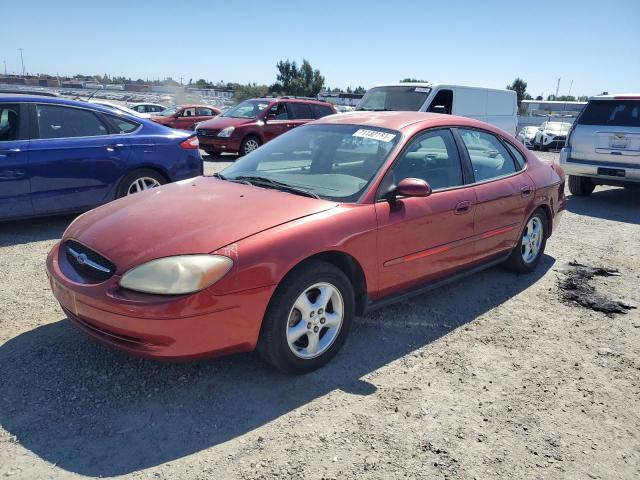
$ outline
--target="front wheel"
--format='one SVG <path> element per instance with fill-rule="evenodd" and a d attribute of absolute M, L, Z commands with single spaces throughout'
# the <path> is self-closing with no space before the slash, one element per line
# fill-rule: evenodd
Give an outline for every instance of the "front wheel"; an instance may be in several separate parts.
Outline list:
<path fill-rule="evenodd" d="M 341 270 L 333 265 L 322 261 L 312 261 L 291 272 L 279 286 L 270 303 L 265 315 L 258 345 L 258 351 L 262 358 L 276 368 L 286 373 L 306 373 L 317 369 L 325 364 L 336 354 L 343 344 L 348 334 L 355 310 L 355 304 L 353 288 L 349 280 Z"/>
<path fill-rule="evenodd" d="M 252 152 L 258 148 L 262 143 L 258 137 L 251 135 L 243 140 L 241 144 L 239 154 L 242 155 L 246 155 Z"/>
<path fill-rule="evenodd" d="M 548 234 L 547 225 L 547 216 L 543 209 L 538 209 L 529 218 L 518 242 L 505 264 L 507 268 L 518 273 L 528 273 L 534 270 L 539 262 L 544 252 L 545 247 Z"/>

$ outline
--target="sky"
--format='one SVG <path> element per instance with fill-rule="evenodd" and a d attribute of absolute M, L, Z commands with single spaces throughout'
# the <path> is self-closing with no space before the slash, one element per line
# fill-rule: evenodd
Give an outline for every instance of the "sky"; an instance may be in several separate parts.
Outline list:
<path fill-rule="evenodd" d="M 6 61 L 8 72 L 21 72 L 19 47 L 23 49 L 25 68 L 28 73 L 73 74 L 105 74 L 147 79 L 171 77 L 186 82 L 203 78 L 213 81 L 274 84 L 277 74 L 276 63 L 282 59 L 301 61 L 304 57 L 325 76 L 325 85 L 341 88 L 389 83 L 408 77 L 443 83 L 503 88 L 518 76 L 526 80 L 531 96 L 554 94 L 559 77 L 561 94 L 590 95 L 602 92 L 618 93 L 640 91 L 640 0 L 576 1 L 565 0 L 524 2 L 495 0 L 397 1 L 341 1 L 327 0 L 319 2 L 283 0 L 200 1 L 188 0 L 70 0 L 0 0 L 0 61 Z"/>

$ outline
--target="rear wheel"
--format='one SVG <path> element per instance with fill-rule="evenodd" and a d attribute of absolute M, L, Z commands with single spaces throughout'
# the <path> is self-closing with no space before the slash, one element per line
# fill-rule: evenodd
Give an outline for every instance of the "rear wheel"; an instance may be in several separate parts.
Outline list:
<path fill-rule="evenodd" d="M 507 268 L 518 273 L 528 273 L 534 270 L 539 262 L 544 252 L 545 247 L 548 234 L 547 225 L 547 216 L 543 209 L 537 209 L 529 218 L 522 233 L 518 243 L 505 263 Z"/>
<path fill-rule="evenodd" d="M 243 140 L 241 144 L 239 154 L 241 155 L 245 155 L 257 149 L 262 143 L 259 138 L 253 135 L 250 135 Z"/>
<path fill-rule="evenodd" d="M 355 306 L 353 287 L 344 273 L 332 264 L 320 261 L 313 261 L 291 272 L 278 287 L 270 303 L 264 318 L 257 350 L 262 358 L 276 368 L 287 373 L 304 373 L 312 371 L 326 364 L 339 350 L 347 337 L 354 314 Z"/>
<path fill-rule="evenodd" d="M 117 193 L 117 198 L 119 198 L 137 193 L 157 187 L 168 182 L 166 180 L 160 173 L 150 169 L 139 169 L 128 174 L 120 183 Z"/>
<path fill-rule="evenodd" d="M 579 196 L 586 196 L 591 195 L 595 188 L 595 184 L 589 179 L 591 178 L 572 175 L 569 175 L 568 183 L 570 192 L 574 195 Z"/>

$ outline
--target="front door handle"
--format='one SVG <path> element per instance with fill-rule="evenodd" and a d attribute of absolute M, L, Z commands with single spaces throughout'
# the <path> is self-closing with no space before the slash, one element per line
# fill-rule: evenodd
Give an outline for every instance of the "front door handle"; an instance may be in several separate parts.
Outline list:
<path fill-rule="evenodd" d="M 471 210 L 471 202 L 469 201 L 463 201 L 458 203 L 455 207 L 454 213 L 457 215 L 465 214 L 470 212 Z"/>
<path fill-rule="evenodd" d="M 123 144 L 112 144 L 106 146 L 107 151 L 112 152 L 123 149 L 125 145 Z"/>
<path fill-rule="evenodd" d="M 0 155 L 10 156 L 11 155 L 15 155 L 21 152 L 21 149 L 17 148 L 10 148 L 8 149 L 0 149 Z"/>
<path fill-rule="evenodd" d="M 530 185 L 526 185 L 521 187 L 521 194 L 523 197 L 527 197 L 532 194 L 533 190 L 532 186 Z"/>

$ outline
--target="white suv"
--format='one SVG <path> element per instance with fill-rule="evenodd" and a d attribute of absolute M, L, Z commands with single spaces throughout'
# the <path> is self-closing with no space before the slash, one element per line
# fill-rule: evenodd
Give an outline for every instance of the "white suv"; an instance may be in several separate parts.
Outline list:
<path fill-rule="evenodd" d="M 544 151 L 550 148 L 560 148 L 564 146 L 568 131 L 571 127 L 571 123 L 561 122 L 554 122 L 548 121 L 542 123 L 535 135 L 532 143 L 534 150 L 539 150 Z"/>
<path fill-rule="evenodd" d="M 569 189 L 573 195 L 591 195 L 596 185 L 631 186 L 640 186 L 640 94 L 626 94 L 624 95 L 604 95 L 591 97 L 587 105 L 576 120 L 569 133 L 565 147 L 561 150 L 560 164 L 569 176 Z"/>

